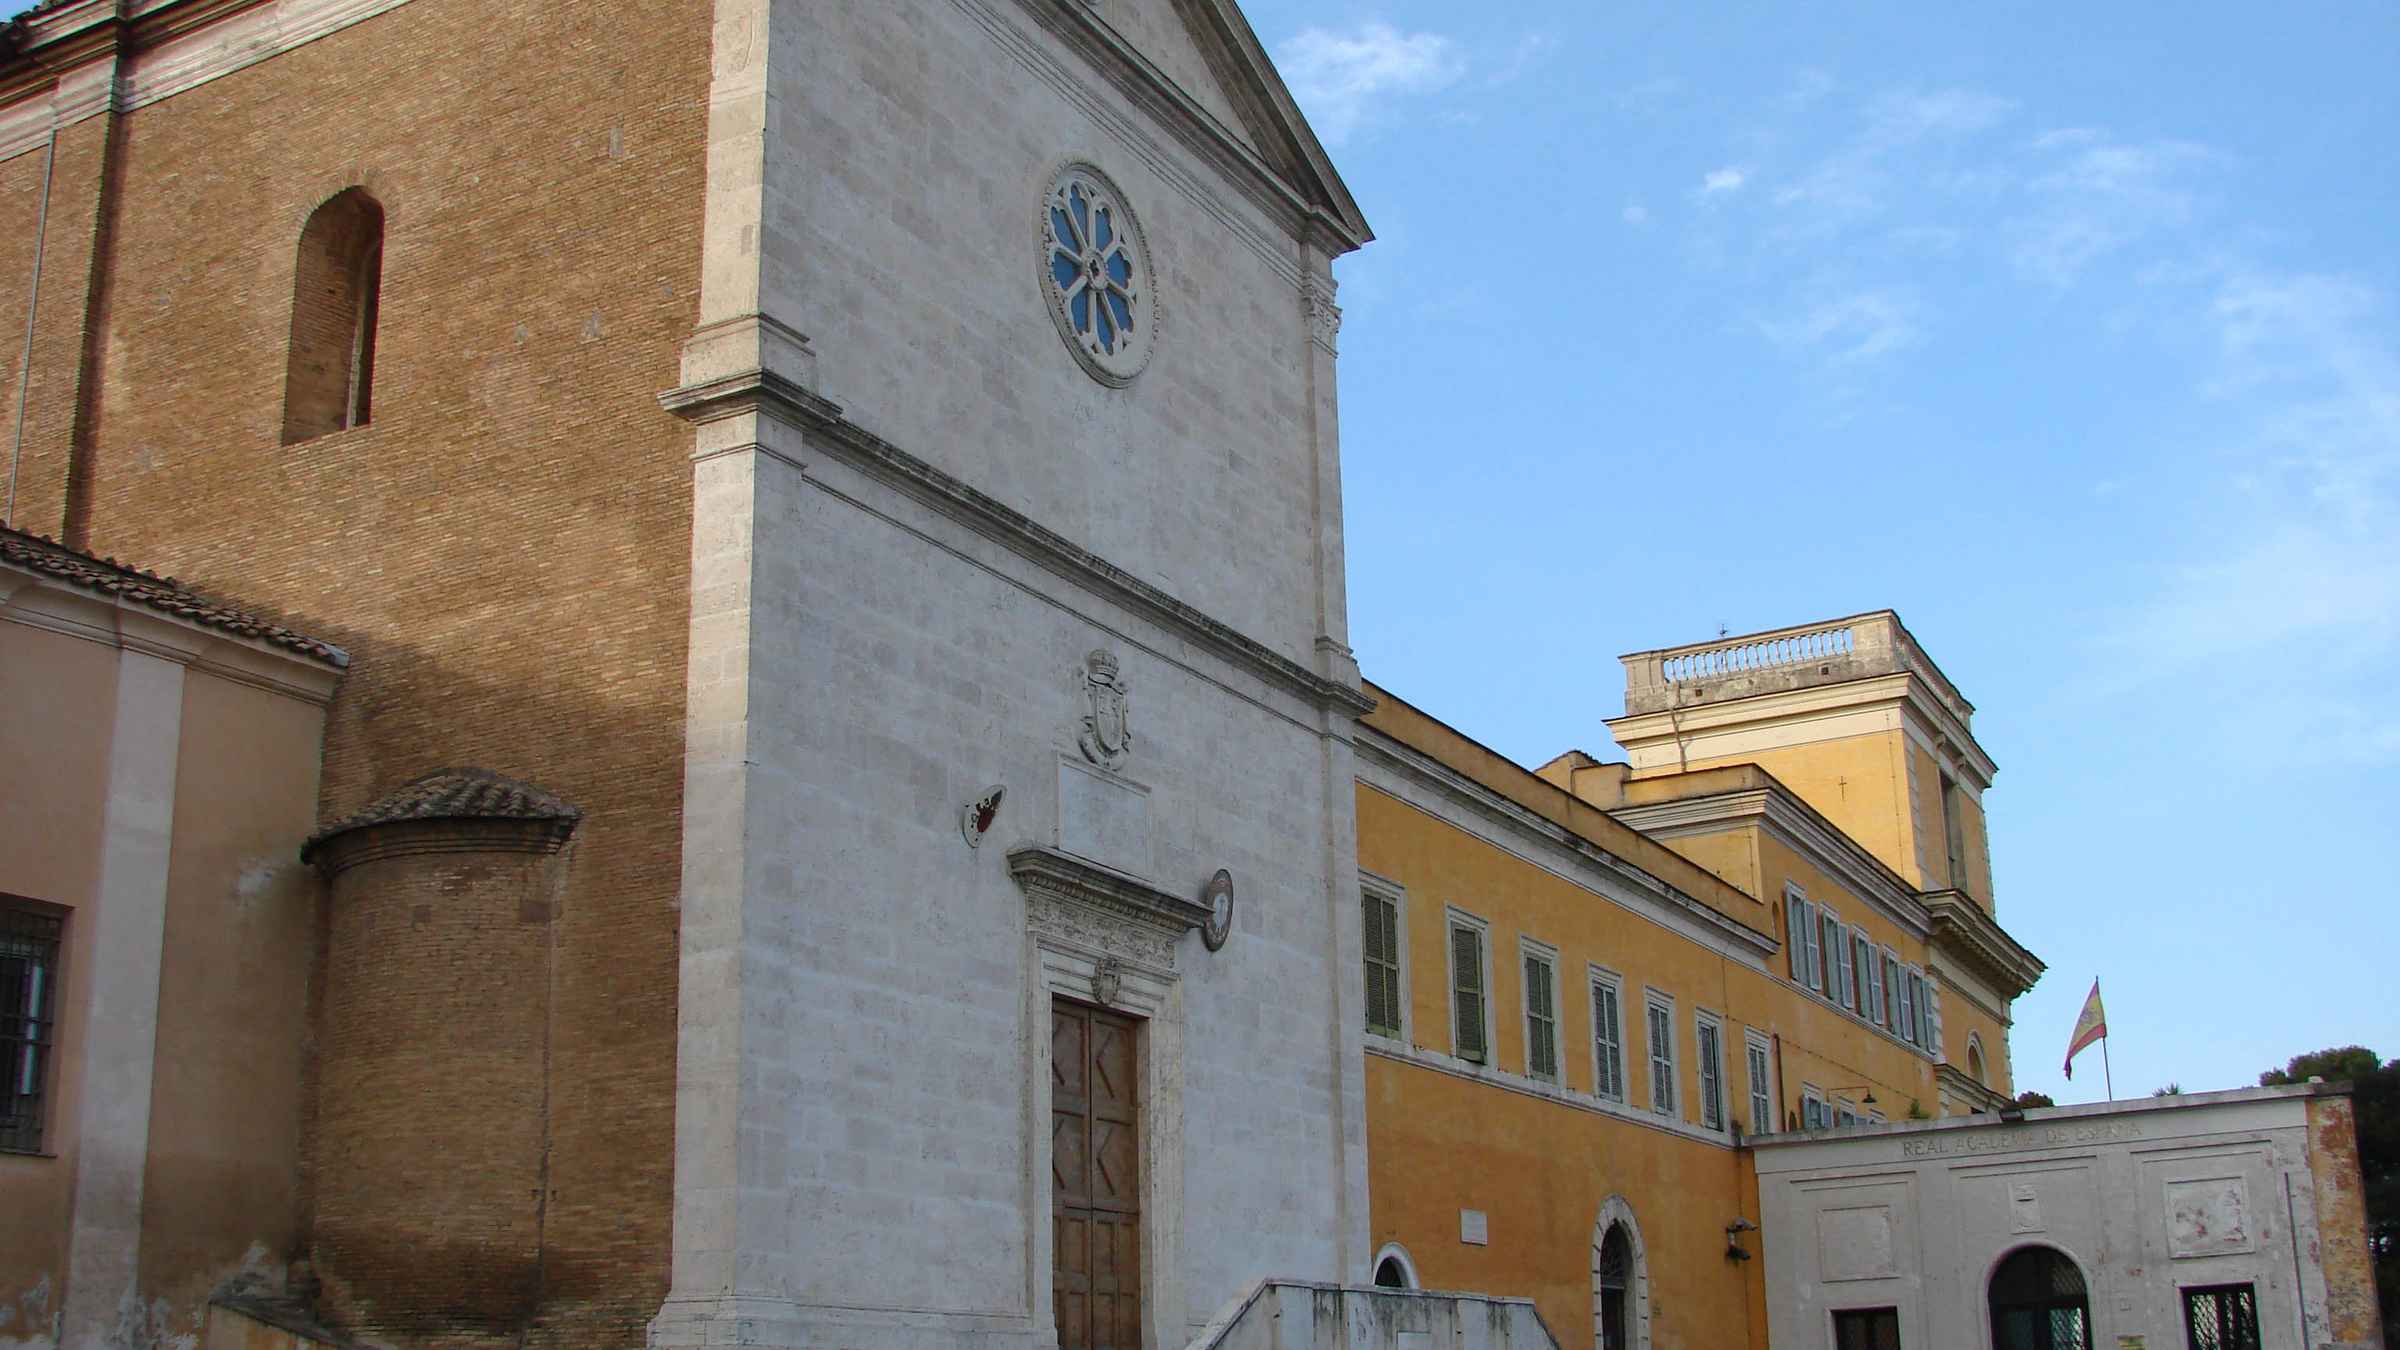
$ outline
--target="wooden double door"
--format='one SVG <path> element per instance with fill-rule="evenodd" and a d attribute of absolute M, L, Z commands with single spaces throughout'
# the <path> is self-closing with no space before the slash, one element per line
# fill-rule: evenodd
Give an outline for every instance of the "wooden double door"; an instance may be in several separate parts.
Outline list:
<path fill-rule="evenodd" d="M 1142 1343 L 1139 1141 L 1138 1022 L 1098 1008 L 1054 999 L 1051 1056 L 1053 1208 L 1053 1299 L 1061 1350 L 1140 1350 Z"/>

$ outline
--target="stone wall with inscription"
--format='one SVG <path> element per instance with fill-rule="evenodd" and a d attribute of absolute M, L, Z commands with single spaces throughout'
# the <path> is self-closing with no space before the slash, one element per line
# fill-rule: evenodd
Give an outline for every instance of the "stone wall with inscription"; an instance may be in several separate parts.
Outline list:
<path fill-rule="evenodd" d="M 2265 1344 L 2367 1350 L 2354 1322 L 2332 1312 L 2356 1304 L 2356 1273 L 2324 1264 L 2317 1206 L 2324 1174 L 2357 1173 L 2356 1155 L 2310 1145 L 2309 1104 L 2339 1087 L 2300 1085 L 2030 1111 L 2014 1122 L 1988 1115 L 1761 1140 L 1755 1144 L 1771 1341 L 1779 1350 L 1832 1347 L 1834 1314 L 1851 1309 L 1896 1309 L 1903 1344 L 1987 1350 L 1995 1346 L 1988 1285 L 1999 1263 L 2026 1246 L 2049 1247 L 2074 1263 L 2087 1289 L 2089 1344 L 2101 1350 L 2183 1345 L 2188 1291 L 2247 1287 Z"/>

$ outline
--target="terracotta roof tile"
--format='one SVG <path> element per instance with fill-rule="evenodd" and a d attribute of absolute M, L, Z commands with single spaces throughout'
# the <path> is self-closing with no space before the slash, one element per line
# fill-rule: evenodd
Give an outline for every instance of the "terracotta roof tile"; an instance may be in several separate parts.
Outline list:
<path fill-rule="evenodd" d="M 423 774 L 357 812 L 314 834 L 302 848 L 302 862 L 308 862 L 318 847 L 331 838 L 360 828 L 405 821 L 500 819 L 552 821 L 569 828 L 582 817 L 579 808 L 540 788 L 478 768 L 449 768 Z"/>
<path fill-rule="evenodd" d="M 341 648 L 284 628 L 183 587 L 174 579 L 73 549 L 42 536 L 0 526 L 0 561 L 145 607 L 190 622 L 279 647 L 337 668 L 347 668 L 350 658 Z"/>

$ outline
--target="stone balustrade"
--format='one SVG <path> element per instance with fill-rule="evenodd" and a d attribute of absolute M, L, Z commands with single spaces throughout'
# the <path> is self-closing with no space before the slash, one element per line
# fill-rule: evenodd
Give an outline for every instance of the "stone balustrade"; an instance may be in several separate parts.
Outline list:
<path fill-rule="evenodd" d="M 1280 1280 L 1261 1280 L 1228 1304 L 1192 1341 L 1188 1350 L 1558 1350 L 1558 1343 L 1529 1299 Z"/>

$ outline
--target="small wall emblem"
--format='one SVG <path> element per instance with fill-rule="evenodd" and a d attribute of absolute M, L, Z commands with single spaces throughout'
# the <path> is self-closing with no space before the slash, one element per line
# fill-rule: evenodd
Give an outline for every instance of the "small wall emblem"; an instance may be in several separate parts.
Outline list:
<path fill-rule="evenodd" d="M 1113 771 L 1126 760 L 1132 747 L 1126 686 L 1120 677 L 1117 658 L 1103 648 L 1089 652 L 1083 670 L 1087 706 L 1078 740 L 1083 754 L 1090 762 Z"/>
<path fill-rule="evenodd" d="M 1229 937 L 1233 920 L 1234 894 L 1233 881 L 1228 870 L 1219 869 L 1203 889 L 1200 902 L 1209 908 L 1209 914 L 1201 929 L 1204 946 L 1213 952 L 1221 949 Z"/>
<path fill-rule="evenodd" d="M 978 847 L 994 823 L 1005 791 L 1002 785 L 994 785 L 987 792 L 965 806 L 962 811 L 961 830 L 966 842 L 971 849 Z"/>
<path fill-rule="evenodd" d="M 1106 956 L 1097 961 L 1091 981 L 1094 1001 L 1104 1006 L 1114 1006 L 1122 987 L 1122 967 L 1114 956 Z"/>

